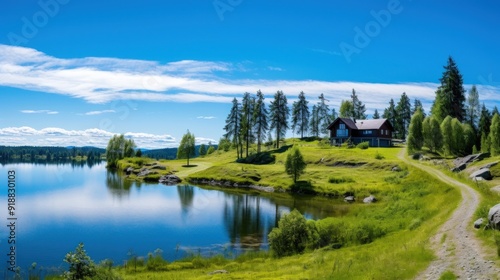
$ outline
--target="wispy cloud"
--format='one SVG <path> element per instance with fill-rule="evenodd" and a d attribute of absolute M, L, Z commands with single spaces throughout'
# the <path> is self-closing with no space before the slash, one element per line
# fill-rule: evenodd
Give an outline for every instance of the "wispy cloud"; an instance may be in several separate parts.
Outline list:
<path fill-rule="evenodd" d="M 108 113 L 116 113 L 116 111 L 114 110 L 103 110 L 99 111 L 93 111 L 87 112 L 83 115 L 87 115 L 89 116 L 94 115 L 98 115 Z"/>
<path fill-rule="evenodd" d="M 280 72 L 285 70 L 279 67 L 268 66 L 268 69 L 272 71 L 280 71 Z"/>
<path fill-rule="evenodd" d="M 26 114 L 47 114 L 52 115 L 57 114 L 60 112 L 49 110 L 22 110 L 19 112 Z"/>
<path fill-rule="evenodd" d="M 430 104 L 435 97 L 436 83 L 415 83 L 411 82 L 391 83 L 370 83 L 343 81 L 295 80 L 237 79 L 227 79 L 226 72 L 243 71 L 237 64 L 218 62 L 187 60 L 162 64 L 152 61 L 148 61 L 112 58 L 99 58 L 91 57 L 75 59 L 65 59 L 53 57 L 29 48 L 0 45 L 0 85 L 69 96 L 82 99 L 90 103 L 105 103 L 117 100 L 137 100 L 155 102 L 218 102 L 229 103 L 235 97 L 240 98 L 243 92 L 254 92 L 259 89 L 268 97 L 280 89 L 292 100 L 301 90 L 305 92 L 311 102 L 322 93 L 330 102 L 337 105 L 344 99 L 349 99 L 352 88 L 356 90 L 368 109 L 384 109 L 391 98 L 398 100 L 402 92 L 406 92 L 411 98 L 419 98 L 424 104 Z M 487 103 L 500 101 L 500 87 L 492 85 L 478 85 L 481 100 Z M 314 49 L 319 52 L 329 52 L 319 49 Z"/>
<path fill-rule="evenodd" d="M 198 116 L 197 119 L 203 119 L 207 120 L 216 119 L 216 117 L 214 116 Z"/>
<path fill-rule="evenodd" d="M 94 128 L 83 130 L 68 130 L 56 127 L 49 127 L 38 130 L 27 126 L 21 127 L 12 127 L 0 128 L 0 143 L 3 145 L 16 146 L 31 145 L 35 143 L 40 146 L 93 146 L 105 148 L 110 138 L 116 134 L 100 129 Z M 123 135 L 128 139 L 133 139 L 136 144 L 139 148 L 158 149 L 172 147 L 177 147 L 179 144 L 175 137 L 167 134 L 155 134 L 136 132 L 127 132 Z M 196 137 L 196 144 L 208 144 L 209 142 L 216 143 L 215 139 L 200 137 Z"/>
<path fill-rule="evenodd" d="M 311 51 L 325 54 L 336 56 L 342 56 L 342 53 L 341 53 L 337 51 L 332 51 L 321 49 L 311 49 Z"/>

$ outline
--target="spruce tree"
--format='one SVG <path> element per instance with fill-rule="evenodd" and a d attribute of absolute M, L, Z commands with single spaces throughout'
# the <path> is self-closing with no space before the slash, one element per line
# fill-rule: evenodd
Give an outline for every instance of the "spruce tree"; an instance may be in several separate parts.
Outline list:
<path fill-rule="evenodd" d="M 302 139 L 304 138 L 304 134 L 308 132 L 309 128 L 309 122 L 310 114 L 308 104 L 307 100 L 303 91 L 299 94 L 298 101 L 293 102 L 292 111 L 292 130 L 300 134 Z"/>
<path fill-rule="evenodd" d="M 253 118 L 254 130 L 257 142 L 257 152 L 260 153 L 262 144 L 265 140 L 265 135 L 269 128 L 268 119 L 268 112 L 266 106 L 264 102 L 264 96 L 260 90 L 257 93 L 257 99 L 255 105 L 254 116 Z"/>
<path fill-rule="evenodd" d="M 246 92 L 243 97 L 242 101 L 241 118 L 241 122 L 240 126 L 241 128 L 240 132 L 241 134 L 241 138 L 244 142 L 246 147 L 246 158 L 249 154 L 249 145 L 254 142 L 254 137 L 252 129 L 253 125 L 254 116 L 255 102 L 255 98 L 250 95 L 250 93 Z"/>
<path fill-rule="evenodd" d="M 489 111 L 486 107 L 484 103 L 483 104 L 481 110 L 478 127 L 478 136 L 481 140 L 480 145 L 480 150 L 483 152 L 489 152 L 489 137 L 491 122 L 492 117 Z M 483 150 L 483 144 L 485 144 L 484 148 Z"/>
<path fill-rule="evenodd" d="M 389 103 L 389 107 L 385 109 L 383 115 L 381 116 L 385 119 L 389 120 L 389 121 L 394 128 L 396 125 L 396 108 L 394 100 L 393 101 L 392 97 Z"/>
<path fill-rule="evenodd" d="M 396 113 L 395 118 L 395 128 L 397 135 L 397 137 L 401 139 L 405 139 L 407 135 L 408 129 L 411 119 L 411 107 L 410 100 L 404 91 L 395 109 Z"/>
<path fill-rule="evenodd" d="M 379 113 L 377 109 L 376 108 L 373 115 L 373 119 L 380 119 L 380 117 Z"/>
<path fill-rule="evenodd" d="M 463 79 L 455 62 L 451 56 L 448 59 L 447 65 L 444 68 L 445 70 L 441 79 L 440 80 L 441 85 L 439 87 L 436 91 L 436 97 L 431 109 L 432 114 L 438 121 L 442 121 L 446 116 L 450 116 L 453 118 L 457 118 L 461 123 L 464 119 L 465 115 L 464 100 L 465 102 L 465 90 L 463 87 Z"/>
<path fill-rule="evenodd" d="M 237 99 L 235 97 L 232 102 L 232 107 L 230 112 L 226 120 L 226 124 L 224 128 L 226 132 L 224 135 L 225 138 L 230 140 L 233 145 L 236 146 L 237 158 L 240 158 L 240 152 L 241 140 L 240 135 L 241 129 L 240 125 L 241 123 L 241 112 L 240 105 Z"/>
<path fill-rule="evenodd" d="M 319 137 L 320 132 L 319 119 L 317 107 L 316 105 L 313 105 L 312 110 L 309 127 L 310 127 L 310 134 L 315 137 Z"/>
<path fill-rule="evenodd" d="M 500 118 L 499 114 L 494 114 L 494 115 L 491 122 L 490 133 L 490 147 L 491 155 L 494 156 L 500 155 Z"/>
<path fill-rule="evenodd" d="M 279 144 L 282 137 L 286 136 L 286 132 L 289 127 L 288 124 L 288 120 L 290 111 L 287 105 L 287 99 L 282 91 L 277 91 L 272 102 L 270 106 L 271 130 L 275 130 L 276 134 L 276 148 L 279 148 Z"/>
<path fill-rule="evenodd" d="M 356 93 L 355 89 L 352 89 L 351 99 L 352 107 L 352 117 L 355 119 L 366 119 L 365 110 L 366 112 L 365 106 L 359 99 Z"/>
<path fill-rule="evenodd" d="M 327 134 L 328 130 L 327 128 L 330 123 L 331 123 L 331 119 L 329 113 L 329 108 L 327 104 L 326 105 L 326 100 L 323 93 L 321 93 L 319 97 L 319 101 L 317 105 L 317 111 L 320 130 L 321 134 Z"/>

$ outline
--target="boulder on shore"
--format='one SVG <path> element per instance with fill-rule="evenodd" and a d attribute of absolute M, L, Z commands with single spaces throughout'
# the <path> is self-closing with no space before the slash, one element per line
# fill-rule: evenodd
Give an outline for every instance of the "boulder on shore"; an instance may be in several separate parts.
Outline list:
<path fill-rule="evenodd" d="M 471 179 L 482 178 L 486 180 L 491 180 L 492 178 L 492 176 L 489 168 L 482 168 L 484 169 L 480 169 L 470 175 L 470 177 Z"/>
<path fill-rule="evenodd" d="M 164 175 L 160 177 L 159 182 L 160 183 L 170 185 L 174 185 L 179 183 L 182 181 L 178 176 L 174 175 Z"/>
<path fill-rule="evenodd" d="M 353 196 L 346 196 L 345 198 L 344 196 L 344 201 L 350 203 L 356 202 L 355 201 L 355 197 Z"/>
<path fill-rule="evenodd" d="M 488 221 L 491 228 L 495 229 L 500 230 L 500 203 L 498 204 L 497 204 L 491 208 L 490 209 L 488 213 Z"/>

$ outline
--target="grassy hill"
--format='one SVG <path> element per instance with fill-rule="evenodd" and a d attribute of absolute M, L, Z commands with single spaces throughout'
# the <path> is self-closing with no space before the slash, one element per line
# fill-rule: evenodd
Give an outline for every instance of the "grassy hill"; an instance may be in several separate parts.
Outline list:
<path fill-rule="evenodd" d="M 250 253 L 230 260 L 219 256 L 208 259 L 195 255 L 189 258 L 171 263 L 164 262 L 152 257 L 132 270 L 131 266 L 114 268 L 124 279 L 324 279 L 403 279 L 411 279 L 432 260 L 433 254 L 426 246 L 431 235 L 453 210 L 460 197 L 457 190 L 400 161 L 398 157 L 403 148 L 369 148 L 364 150 L 356 148 L 325 147 L 314 141 L 310 142 L 289 139 L 286 144 L 298 146 L 308 165 L 298 185 L 294 186 L 292 180 L 284 171 L 287 149 L 265 151 L 276 157 L 273 163 L 261 165 L 236 163 L 236 151 L 217 151 L 211 155 L 191 160 L 192 167 L 185 167 L 186 160 L 160 160 L 159 164 L 167 166 L 166 172 L 176 174 L 185 180 L 228 180 L 232 182 L 268 186 L 287 191 L 307 191 L 327 196 L 340 197 L 347 192 L 354 193 L 357 199 L 356 203 L 344 205 L 350 208 L 346 215 L 340 218 L 327 218 L 316 223 L 336 225 L 350 236 L 361 235 L 346 242 L 339 248 L 328 246 L 290 257 L 276 258 L 267 252 Z M 382 235 L 369 242 L 359 242 L 374 226 L 383 231 Z M 373 204 L 362 204 L 361 199 L 371 194 L 380 200 Z M 210 274 L 217 270 L 226 270 L 227 274 Z"/>

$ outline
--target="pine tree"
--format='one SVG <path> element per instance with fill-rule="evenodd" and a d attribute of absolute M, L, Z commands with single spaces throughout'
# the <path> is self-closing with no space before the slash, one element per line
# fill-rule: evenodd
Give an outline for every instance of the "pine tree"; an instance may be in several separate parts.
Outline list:
<path fill-rule="evenodd" d="M 413 115 L 409 126 L 408 143 L 408 152 L 409 154 L 413 153 L 417 151 L 420 151 L 424 143 L 424 141 L 422 125 L 424 118 L 422 111 L 420 107 L 418 107 L 416 112 Z"/>
<path fill-rule="evenodd" d="M 254 136 L 252 131 L 254 115 L 255 102 L 255 98 L 250 95 L 250 93 L 246 92 L 243 97 L 242 103 L 241 116 L 241 122 L 240 126 L 241 128 L 240 132 L 241 134 L 241 138 L 244 142 L 246 147 L 246 158 L 249 154 L 249 145 L 254 142 Z M 241 152 L 242 155 L 242 151 Z"/>
<path fill-rule="evenodd" d="M 298 148 L 293 148 L 287 156 L 285 164 L 285 167 L 286 173 L 292 176 L 294 184 L 296 183 L 300 176 L 303 172 L 307 165 L 303 158 L 302 154 Z"/>
<path fill-rule="evenodd" d="M 418 108 L 420 108 L 425 119 L 426 116 L 423 106 L 420 100 L 418 99 L 414 99 L 414 103 L 411 113 L 412 115 L 416 112 Z"/>
<path fill-rule="evenodd" d="M 319 119 L 317 107 L 316 105 L 313 105 L 312 110 L 309 127 L 310 127 L 310 134 L 315 137 L 319 137 L 320 132 Z"/>
<path fill-rule="evenodd" d="M 352 117 L 355 119 L 366 119 L 365 110 L 366 112 L 365 106 L 359 99 L 356 93 L 355 89 L 352 89 L 351 100 L 353 106 L 352 109 Z"/>
<path fill-rule="evenodd" d="M 399 101 L 395 110 L 396 111 L 395 120 L 395 128 L 397 135 L 397 137 L 401 139 L 405 139 L 407 135 L 408 127 L 411 120 L 411 109 L 410 100 L 404 91 Z"/>
<path fill-rule="evenodd" d="M 489 137 L 491 122 L 492 117 L 489 111 L 486 107 L 484 103 L 483 104 L 481 110 L 478 127 L 478 135 L 481 139 L 480 146 L 480 150 L 483 152 L 489 152 Z M 486 145 L 483 150 L 483 144 L 487 144 Z"/>
<path fill-rule="evenodd" d="M 329 108 L 327 104 L 326 105 L 326 100 L 323 93 L 321 93 L 319 97 L 319 101 L 317 104 L 317 111 L 320 130 L 321 134 L 327 134 L 328 130 L 327 128 L 331 122 L 331 119 L 329 115 Z"/>
<path fill-rule="evenodd" d="M 469 90 L 467 98 L 466 114 L 465 121 L 469 124 L 470 124 L 472 128 L 477 129 L 479 120 L 480 119 L 481 111 L 479 99 L 479 94 L 475 85 L 474 84 L 470 90 Z"/>
<path fill-rule="evenodd" d="M 449 56 L 447 65 L 444 67 L 445 71 L 440 80 L 441 84 L 436 92 L 436 97 L 432 106 L 431 111 L 432 115 L 439 121 L 443 121 L 446 116 L 450 116 L 453 118 L 457 118 L 461 123 L 464 119 L 465 113 L 464 105 L 465 97 L 465 90 L 463 87 L 463 79 L 453 58 Z"/>
<path fill-rule="evenodd" d="M 270 125 L 271 130 L 275 130 L 276 134 L 276 148 L 279 148 L 280 138 L 285 136 L 288 128 L 288 120 L 290 111 L 287 105 L 287 99 L 282 91 L 277 91 L 274 97 L 274 99 L 271 103 L 270 107 L 271 127 Z"/>
<path fill-rule="evenodd" d="M 338 116 L 338 115 L 335 108 L 332 108 L 331 119 L 331 121 L 334 121 Z"/>
<path fill-rule="evenodd" d="M 380 119 L 380 117 L 379 113 L 377 109 L 375 109 L 374 113 L 372 117 L 374 118 L 372 119 Z"/>
<path fill-rule="evenodd" d="M 257 152 L 260 153 L 262 144 L 265 140 L 265 135 L 269 128 L 268 119 L 268 112 L 266 106 L 264 102 L 264 96 L 260 90 L 257 93 L 257 99 L 255 104 L 254 117 L 254 131 L 256 135 L 257 145 Z"/>
<path fill-rule="evenodd" d="M 396 126 L 396 108 L 394 100 L 393 101 L 392 97 L 389 103 L 389 107 L 385 109 L 383 115 L 381 116 L 385 119 L 389 120 L 392 126 Z"/>
<path fill-rule="evenodd" d="M 201 144 L 199 150 L 199 155 L 201 156 L 205 156 L 207 153 L 207 148 L 205 144 Z"/>
<path fill-rule="evenodd" d="M 304 137 L 304 133 L 307 133 L 309 129 L 309 122 L 310 114 L 308 104 L 307 100 L 303 91 L 299 93 L 298 101 L 293 102 L 292 113 L 292 130 L 300 134 L 302 139 Z"/>
<path fill-rule="evenodd" d="M 226 124 L 224 128 L 226 132 L 224 136 L 225 138 L 230 140 L 233 145 L 236 146 L 237 158 L 240 158 L 240 151 L 241 141 L 240 134 L 241 126 L 240 128 L 241 120 L 241 114 L 240 105 L 236 98 L 232 100 L 233 105 L 230 112 L 226 120 Z"/>

